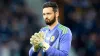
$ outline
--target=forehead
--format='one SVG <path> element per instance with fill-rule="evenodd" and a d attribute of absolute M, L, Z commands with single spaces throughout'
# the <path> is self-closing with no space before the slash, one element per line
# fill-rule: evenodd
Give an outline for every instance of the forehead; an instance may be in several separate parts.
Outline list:
<path fill-rule="evenodd" d="M 43 13 L 49 12 L 53 12 L 53 8 L 51 7 L 45 7 L 47 8 L 43 8 Z"/>

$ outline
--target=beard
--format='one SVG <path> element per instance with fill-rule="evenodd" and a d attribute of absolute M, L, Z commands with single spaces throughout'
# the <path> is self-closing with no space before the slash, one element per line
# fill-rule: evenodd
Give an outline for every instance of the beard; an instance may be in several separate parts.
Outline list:
<path fill-rule="evenodd" d="M 45 23 L 48 25 L 52 25 L 56 20 L 56 19 L 55 15 L 54 18 L 51 20 L 47 18 L 45 19 Z"/>

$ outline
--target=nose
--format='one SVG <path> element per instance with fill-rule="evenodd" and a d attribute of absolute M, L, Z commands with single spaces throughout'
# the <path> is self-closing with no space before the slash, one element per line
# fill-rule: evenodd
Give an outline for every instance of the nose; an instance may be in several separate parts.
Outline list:
<path fill-rule="evenodd" d="M 46 19 L 49 17 L 46 15 L 43 17 Z"/>

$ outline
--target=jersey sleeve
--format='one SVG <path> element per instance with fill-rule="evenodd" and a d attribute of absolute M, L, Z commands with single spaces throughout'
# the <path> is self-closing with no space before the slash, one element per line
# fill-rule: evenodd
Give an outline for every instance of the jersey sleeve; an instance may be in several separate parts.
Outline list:
<path fill-rule="evenodd" d="M 29 56 L 37 56 L 38 54 L 38 52 L 34 52 L 33 48 L 34 50 L 33 46 L 32 46 L 29 51 Z"/>
<path fill-rule="evenodd" d="M 60 38 L 59 50 L 52 47 L 51 47 L 46 51 L 47 53 L 47 55 L 56 56 L 68 56 L 69 51 L 71 46 L 72 34 L 69 28 L 68 29 L 68 33 L 64 34 L 61 35 Z"/>

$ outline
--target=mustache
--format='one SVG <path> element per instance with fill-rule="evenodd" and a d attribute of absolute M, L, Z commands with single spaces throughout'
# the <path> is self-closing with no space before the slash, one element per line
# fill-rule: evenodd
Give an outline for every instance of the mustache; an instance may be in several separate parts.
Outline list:
<path fill-rule="evenodd" d="M 47 18 L 46 18 L 45 20 L 51 20 Z"/>
<path fill-rule="evenodd" d="M 45 20 L 48 20 L 48 18 L 45 18 Z"/>

